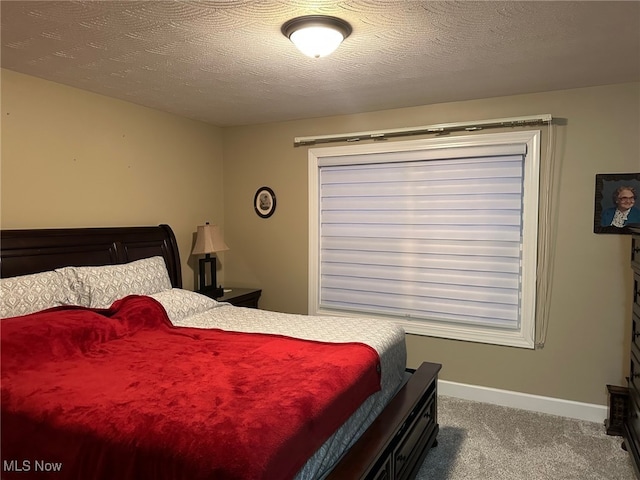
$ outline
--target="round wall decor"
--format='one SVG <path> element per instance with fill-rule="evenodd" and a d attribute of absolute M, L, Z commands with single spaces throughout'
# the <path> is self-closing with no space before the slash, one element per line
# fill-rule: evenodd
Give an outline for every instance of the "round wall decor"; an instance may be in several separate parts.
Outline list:
<path fill-rule="evenodd" d="M 263 218 L 267 218 L 271 216 L 274 212 L 276 207 L 276 197 L 272 189 L 268 187 L 264 186 L 258 189 L 254 197 L 254 208 L 258 216 Z"/>

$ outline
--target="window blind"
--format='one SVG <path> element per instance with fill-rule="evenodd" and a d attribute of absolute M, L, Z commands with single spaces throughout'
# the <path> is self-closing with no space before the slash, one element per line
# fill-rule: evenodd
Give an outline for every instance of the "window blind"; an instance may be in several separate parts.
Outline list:
<path fill-rule="evenodd" d="M 398 317 L 487 326 L 505 329 L 518 329 L 520 325 L 523 188 L 525 144 L 515 144 L 324 157 L 319 161 L 319 307 L 323 308 L 372 313 Z"/>

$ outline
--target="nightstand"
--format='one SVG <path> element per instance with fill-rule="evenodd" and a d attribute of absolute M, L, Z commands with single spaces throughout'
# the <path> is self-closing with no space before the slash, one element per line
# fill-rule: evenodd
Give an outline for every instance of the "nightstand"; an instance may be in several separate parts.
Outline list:
<path fill-rule="evenodd" d="M 220 302 L 227 302 L 235 306 L 258 308 L 258 301 L 261 295 L 261 289 L 239 288 L 230 287 L 230 291 L 224 293 L 222 297 L 213 298 Z M 212 295 L 206 294 L 210 296 Z"/>

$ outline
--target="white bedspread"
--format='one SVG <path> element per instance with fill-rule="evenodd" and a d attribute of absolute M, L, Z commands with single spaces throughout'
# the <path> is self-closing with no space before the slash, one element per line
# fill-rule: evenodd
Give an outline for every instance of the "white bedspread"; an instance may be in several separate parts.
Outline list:
<path fill-rule="evenodd" d="M 329 317 L 288 314 L 233 306 L 223 303 L 219 303 L 214 307 L 187 317 L 172 319 L 174 325 L 204 328 L 216 328 L 235 331 L 279 334 L 303 339 L 334 342 L 362 342 L 374 348 L 380 356 L 382 373 L 381 382 L 381 391 L 369 397 L 344 425 L 314 454 L 296 476 L 296 480 L 308 480 L 322 478 L 327 475 L 341 456 L 367 428 L 373 420 L 383 409 L 401 385 L 406 365 L 406 354 L 405 335 L 403 329 L 395 324 L 382 320 L 367 318 Z"/>

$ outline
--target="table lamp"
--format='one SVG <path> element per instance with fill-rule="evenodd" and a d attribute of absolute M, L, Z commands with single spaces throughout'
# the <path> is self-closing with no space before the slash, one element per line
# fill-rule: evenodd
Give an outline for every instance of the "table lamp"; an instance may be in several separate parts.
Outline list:
<path fill-rule="evenodd" d="M 206 224 L 197 227 L 197 234 L 195 244 L 192 253 L 194 255 L 205 255 L 204 258 L 199 259 L 199 292 L 216 298 L 221 297 L 224 293 L 223 287 L 217 285 L 216 274 L 216 256 L 211 254 L 230 249 L 225 243 L 219 228 L 217 225 L 211 225 L 207 222 Z M 208 285 L 206 281 L 208 277 L 212 280 Z M 209 275 L 207 275 L 207 269 L 209 269 Z"/>

